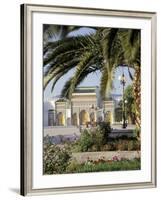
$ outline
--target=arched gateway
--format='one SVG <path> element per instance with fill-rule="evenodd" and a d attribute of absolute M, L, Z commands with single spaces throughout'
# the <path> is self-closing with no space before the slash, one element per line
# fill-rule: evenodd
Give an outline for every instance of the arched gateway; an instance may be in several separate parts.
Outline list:
<path fill-rule="evenodd" d="M 80 113 L 80 125 L 88 125 L 86 124 L 90 121 L 89 117 L 89 114 L 86 110 L 82 110 Z"/>

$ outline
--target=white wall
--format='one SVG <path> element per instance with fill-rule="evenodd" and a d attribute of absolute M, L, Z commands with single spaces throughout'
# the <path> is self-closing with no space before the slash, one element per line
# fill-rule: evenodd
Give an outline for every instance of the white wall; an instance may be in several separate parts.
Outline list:
<path fill-rule="evenodd" d="M 55 107 L 55 101 L 53 100 L 54 101 L 49 100 L 51 101 L 45 101 L 43 105 L 43 124 L 46 128 L 48 125 L 48 114 L 50 109 L 53 109 L 54 111 Z"/>
<path fill-rule="evenodd" d="M 12 200 L 23 199 L 23 197 L 18 194 L 19 190 L 19 183 L 20 175 L 19 177 L 20 165 L 20 134 L 19 127 L 20 121 L 19 110 L 19 92 L 20 84 L 19 77 L 20 71 L 19 64 L 20 40 L 19 36 L 20 31 L 19 26 L 19 4 L 24 2 L 29 3 L 54 4 L 65 5 L 95 7 L 114 9 L 120 9 L 152 11 L 157 11 L 158 13 L 158 64 L 158 101 L 161 102 L 161 92 L 160 88 L 161 82 L 161 62 L 160 58 L 161 46 L 161 0 L 130 0 L 94 0 L 90 1 L 74 0 L 32 0 L 34 1 L 26 0 L 27 1 L 19 0 L 2 0 L 0 8 L 0 47 L 1 51 L 0 53 L 1 57 L 0 62 L 0 90 L 1 94 L 0 101 L 0 113 L 1 117 L 0 120 L 1 124 L 0 129 L 1 134 L 0 141 L 0 199 Z M 69 199 L 72 200 L 76 199 L 80 200 L 85 199 L 90 199 L 94 200 L 99 199 L 126 200 L 147 199 L 145 200 L 155 199 L 157 200 L 161 198 L 161 161 L 160 157 L 161 147 L 160 143 L 161 139 L 161 128 L 158 126 L 158 189 L 146 189 L 123 191 L 115 191 L 98 193 L 72 194 L 55 196 L 27 197 L 32 200 L 41 199 L 51 200 L 49 199 L 65 200 Z M 161 104 L 159 103 L 158 106 L 158 119 L 161 120 Z"/>

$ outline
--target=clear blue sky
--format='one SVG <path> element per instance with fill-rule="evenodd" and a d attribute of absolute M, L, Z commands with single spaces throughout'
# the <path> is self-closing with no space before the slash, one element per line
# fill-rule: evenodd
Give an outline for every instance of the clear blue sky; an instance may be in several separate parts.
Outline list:
<path fill-rule="evenodd" d="M 57 82 L 53 91 L 54 92 L 51 92 L 52 80 L 48 85 L 45 90 L 44 93 L 44 100 L 45 100 L 52 97 L 60 95 L 62 89 L 65 83 L 73 74 L 75 70 L 73 69 L 72 69 Z M 101 72 L 98 71 L 94 73 L 88 75 L 85 79 L 80 85 L 81 86 L 99 86 L 100 82 Z M 122 87 L 120 84 L 120 80 L 119 82 L 118 78 L 122 73 L 122 67 L 118 67 L 115 72 L 114 75 L 114 79 L 113 84 L 114 87 L 111 93 L 122 94 Z M 94 32 L 94 30 L 92 29 L 86 28 L 82 28 L 77 31 L 70 33 L 70 36 L 75 35 L 85 35 Z M 131 81 L 128 74 L 127 67 L 124 67 L 124 72 L 126 79 L 126 85 L 127 87 L 130 83 L 131 85 Z M 131 69 L 130 69 L 132 74 L 134 71 Z"/>

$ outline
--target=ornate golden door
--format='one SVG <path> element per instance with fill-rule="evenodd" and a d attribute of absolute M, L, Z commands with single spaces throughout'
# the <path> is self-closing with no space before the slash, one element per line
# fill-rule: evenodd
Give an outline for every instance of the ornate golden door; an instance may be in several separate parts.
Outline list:
<path fill-rule="evenodd" d="M 65 124 L 65 118 L 63 113 L 61 111 L 60 113 L 58 113 L 57 117 L 59 127 L 60 126 L 64 126 Z"/>
<path fill-rule="evenodd" d="M 87 111 L 83 110 L 80 112 L 80 125 L 85 125 L 90 121 L 89 114 Z"/>

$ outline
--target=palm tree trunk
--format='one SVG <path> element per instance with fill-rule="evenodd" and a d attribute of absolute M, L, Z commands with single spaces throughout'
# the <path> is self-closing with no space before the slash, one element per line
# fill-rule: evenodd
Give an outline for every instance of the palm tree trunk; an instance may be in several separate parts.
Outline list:
<path fill-rule="evenodd" d="M 134 86 L 133 89 L 135 102 L 136 112 L 136 123 L 135 121 L 137 129 L 140 130 L 141 126 L 141 73 L 140 75 L 141 71 L 141 67 L 137 65 L 135 67 L 135 72 L 134 76 L 133 85 Z M 140 138 L 140 132 L 139 130 L 139 135 L 138 135 Z"/>

